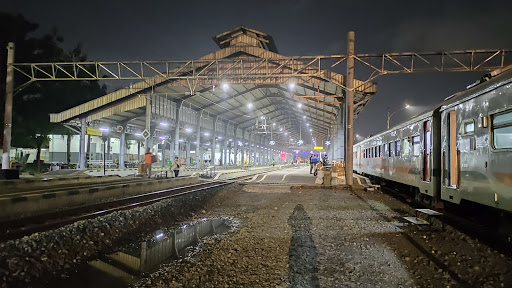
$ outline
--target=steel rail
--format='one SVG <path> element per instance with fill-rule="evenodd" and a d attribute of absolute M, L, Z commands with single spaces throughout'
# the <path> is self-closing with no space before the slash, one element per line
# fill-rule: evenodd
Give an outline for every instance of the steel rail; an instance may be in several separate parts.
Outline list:
<path fill-rule="evenodd" d="M 449 226 L 470 236 L 495 249 L 501 253 L 510 257 L 512 257 L 512 248 L 510 247 L 510 243 L 512 235 L 499 231 L 499 227 L 494 227 L 488 224 L 498 215 L 488 215 L 492 211 L 487 207 L 478 207 L 482 210 L 488 213 L 475 213 L 475 211 L 463 211 L 466 210 L 458 206 L 454 206 L 453 209 L 443 209 L 443 219 L 445 226 Z M 432 209 L 432 206 L 422 201 L 417 200 L 409 195 L 405 192 L 401 192 L 381 184 L 382 193 L 383 192 L 400 201 L 414 209 L 421 208 L 425 208 Z M 479 215 L 476 219 L 473 215 Z"/>
<path fill-rule="evenodd" d="M 85 183 L 81 184 L 65 184 L 53 186 L 45 187 L 37 187 L 36 190 L 32 190 L 18 191 L 6 193 L 0 193 L 0 198 L 18 197 L 24 195 L 52 193 L 64 191 L 69 190 L 74 190 L 90 188 L 98 188 L 108 186 L 118 186 L 126 184 L 133 184 L 137 183 L 154 181 L 156 180 L 144 178 L 134 178 L 132 179 L 127 179 L 130 181 L 126 181 L 126 179 L 121 179 L 108 182 Z"/>
<path fill-rule="evenodd" d="M 241 179 L 255 176 L 244 176 L 223 180 L 197 184 L 156 191 L 151 192 L 139 195 L 116 199 L 106 202 L 96 203 L 84 206 L 75 207 L 43 214 L 24 217 L 8 221 L 0 222 L 3 231 L 0 232 L 0 242 L 20 238 L 34 233 L 46 231 L 54 229 L 83 220 L 90 219 L 102 216 L 118 211 L 127 210 L 152 204 L 162 200 L 181 196 L 209 189 L 228 185 L 236 182 L 236 179 Z"/>

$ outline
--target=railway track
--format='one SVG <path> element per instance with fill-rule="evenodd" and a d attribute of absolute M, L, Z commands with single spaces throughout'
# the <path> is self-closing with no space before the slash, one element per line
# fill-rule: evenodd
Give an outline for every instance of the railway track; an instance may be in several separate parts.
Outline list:
<path fill-rule="evenodd" d="M 81 220 L 90 219 L 109 214 L 116 211 L 127 210 L 152 204 L 162 200 L 181 196 L 231 184 L 254 176 L 252 175 L 197 184 L 156 191 L 133 196 L 115 199 L 109 201 L 65 209 L 57 211 L 0 222 L 1 231 L 0 232 L 0 241 L 5 241 L 20 238 L 34 233 L 52 230 Z"/>
<path fill-rule="evenodd" d="M 43 187 L 36 188 L 36 190 L 17 191 L 13 192 L 5 193 L 0 194 L 0 198 L 11 198 L 24 196 L 28 195 L 41 194 L 54 193 L 64 191 L 81 189 L 92 188 L 100 188 L 102 187 L 119 185 L 120 186 L 125 184 L 155 181 L 155 179 L 139 178 L 135 178 L 133 179 L 121 179 L 112 181 L 100 182 L 96 182 L 80 184 L 72 184 L 60 185 L 47 188 Z"/>
<path fill-rule="evenodd" d="M 499 211 L 494 211 L 486 207 L 482 207 L 473 205 L 469 206 L 459 205 L 460 206 L 449 207 L 441 211 L 444 215 L 443 220 L 446 224 L 481 242 L 507 256 L 512 258 L 512 247 L 510 246 L 512 233 L 500 231 L 501 227 L 499 224 L 500 220 Z M 432 209 L 432 206 L 424 202 L 416 200 L 411 196 L 381 184 L 382 191 L 391 196 L 407 204 L 414 209 L 423 208 Z"/>

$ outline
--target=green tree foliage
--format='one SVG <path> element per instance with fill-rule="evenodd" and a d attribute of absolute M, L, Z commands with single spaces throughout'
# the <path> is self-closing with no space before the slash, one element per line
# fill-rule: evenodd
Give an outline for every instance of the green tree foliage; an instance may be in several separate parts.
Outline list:
<path fill-rule="evenodd" d="M 71 135 L 69 130 L 60 125 L 49 123 L 49 113 L 59 112 L 96 98 L 106 93 L 106 87 L 101 85 L 96 81 L 39 81 L 31 84 L 14 95 L 13 114 L 12 147 L 30 147 L 38 149 L 37 158 L 39 164 L 41 147 L 48 147 L 49 140 L 48 135 L 54 133 Z M 38 24 L 29 22 L 22 15 L 13 15 L 0 12 L 0 69 L 0 93 L 2 118 L 1 120 L 3 128 L 3 114 L 5 99 L 5 87 L 7 51 L 4 47 L 11 41 L 15 41 L 15 63 L 62 62 L 71 62 L 86 61 L 86 56 L 80 44 L 70 51 L 64 51 L 60 46 L 64 40 L 58 34 L 56 29 L 40 37 L 31 36 L 38 28 Z M 21 75 L 15 74 L 15 87 L 27 80 Z"/>

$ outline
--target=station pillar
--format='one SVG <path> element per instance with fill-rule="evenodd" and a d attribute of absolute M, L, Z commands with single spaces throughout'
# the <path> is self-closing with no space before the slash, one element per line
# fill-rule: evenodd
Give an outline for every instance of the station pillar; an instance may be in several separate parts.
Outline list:
<path fill-rule="evenodd" d="M 234 166 L 238 166 L 237 162 L 238 158 L 238 144 L 237 133 L 238 127 L 236 124 L 234 127 L 234 136 L 233 140 L 234 144 Z"/>
<path fill-rule="evenodd" d="M 78 169 L 81 170 L 85 170 L 86 168 L 86 157 L 85 152 L 86 154 L 85 147 L 86 127 L 86 118 L 81 118 L 80 121 L 80 133 L 79 142 L 80 140 L 79 149 L 79 162 Z"/>
<path fill-rule="evenodd" d="M 9 42 L 7 48 L 8 51 L 7 56 L 7 63 L 6 86 L 6 94 L 4 116 L 3 144 L 2 170 L 10 170 L 10 153 L 11 143 L 12 121 L 13 94 L 14 76 L 14 70 L 13 66 L 14 60 L 14 53 L 15 45 L 13 42 Z M 4 171 L 5 173 L 9 173 L 8 171 Z M 2 173 L 2 177 L 5 175 Z"/>
<path fill-rule="evenodd" d="M 183 101 L 180 101 L 176 103 L 176 117 L 175 126 L 174 145 L 174 155 L 179 157 L 179 150 L 180 124 L 180 120 L 181 108 Z M 171 159 L 174 159 L 173 155 L 172 157 L 171 155 Z"/>
<path fill-rule="evenodd" d="M 120 135 L 119 163 L 119 167 L 120 169 L 124 169 L 125 167 L 125 162 L 124 164 L 126 152 L 126 133 L 127 123 L 125 122 L 121 125 L 123 128 Z"/>
<path fill-rule="evenodd" d="M 215 161 L 216 143 L 217 145 L 216 141 L 217 133 L 216 126 L 218 118 L 219 117 L 215 117 L 215 119 L 213 123 L 212 139 L 211 150 L 211 158 L 210 165 L 215 166 Z"/>
<path fill-rule="evenodd" d="M 245 130 L 243 130 L 242 133 L 241 141 L 242 145 L 241 152 L 241 165 L 239 166 L 245 166 L 245 153 L 246 149 L 245 140 Z"/>
<path fill-rule="evenodd" d="M 187 140 L 185 147 L 186 145 L 186 163 L 187 167 L 190 167 L 191 163 L 190 162 L 191 153 L 190 155 L 190 141 Z M 172 162 L 172 159 L 171 160 Z"/>
<path fill-rule="evenodd" d="M 201 115 L 202 114 L 198 113 L 197 123 L 196 140 L 196 150 L 195 155 L 196 161 L 196 167 L 198 170 L 201 166 L 202 160 L 202 156 L 200 146 L 201 145 L 200 141 L 201 129 L 200 130 L 201 124 Z"/>
<path fill-rule="evenodd" d="M 353 125 L 353 116 L 354 104 L 353 100 L 354 94 L 354 49 L 355 35 L 353 31 L 349 31 L 347 37 L 347 74 L 345 86 L 347 87 L 346 100 L 346 122 L 345 153 L 345 167 L 346 183 L 349 187 L 353 185 Z"/>
<path fill-rule="evenodd" d="M 152 138 L 151 127 L 151 98 L 149 94 L 147 94 L 146 97 L 146 106 L 145 125 L 145 129 L 151 134 L 145 141 L 145 149 L 146 151 L 149 147 L 150 149 L 150 142 L 152 142 L 152 140 L 149 140 Z"/>

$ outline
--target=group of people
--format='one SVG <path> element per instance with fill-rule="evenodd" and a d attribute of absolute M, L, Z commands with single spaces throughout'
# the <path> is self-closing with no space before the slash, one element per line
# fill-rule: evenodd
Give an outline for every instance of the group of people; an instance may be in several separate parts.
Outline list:
<path fill-rule="evenodd" d="M 152 163 L 158 162 L 156 156 L 152 153 L 150 148 L 147 148 L 146 152 L 144 156 L 144 169 L 145 175 L 150 178 L 151 176 L 151 169 Z M 182 164 L 180 160 L 179 160 L 177 156 L 175 156 L 172 164 L 170 168 L 171 172 L 174 172 L 175 177 L 178 177 L 180 169 Z"/>
<path fill-rule="evenodd" d="M 310 167 L 310 174 L 313 174 L 314 171 L 313 171 L 317 164 L 321 162 L 325 167 L 328 163 L 328 159 L 326 154 L 325 154 L 321 157 L 317 152 L 316 154 L 312 153 L 309 159 Z"/>

